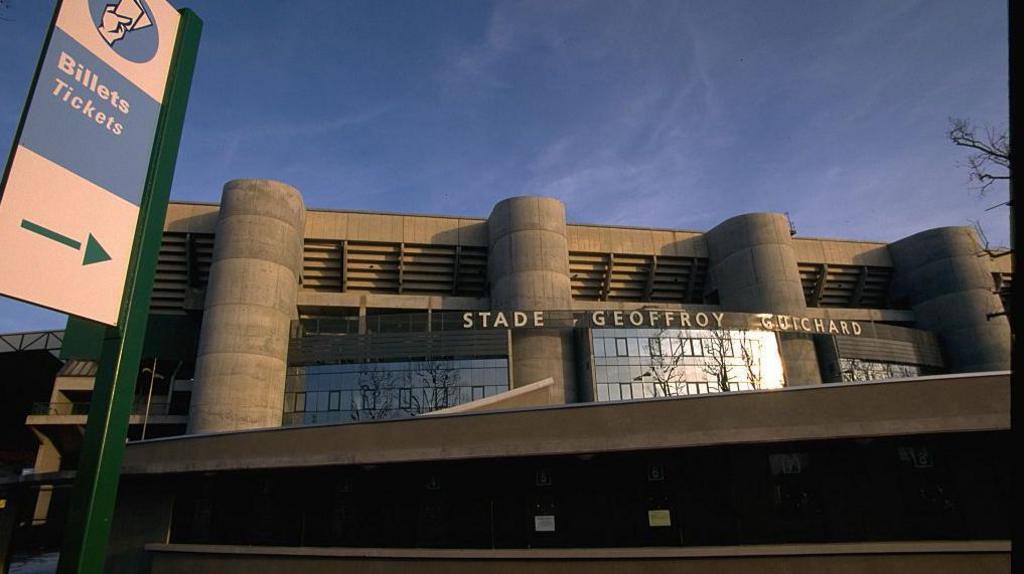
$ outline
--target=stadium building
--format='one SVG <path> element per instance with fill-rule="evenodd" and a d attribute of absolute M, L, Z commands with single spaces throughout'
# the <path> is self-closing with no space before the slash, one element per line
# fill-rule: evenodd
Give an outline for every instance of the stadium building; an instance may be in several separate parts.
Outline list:
<path fill-rule="evenodd" d="M 108 567 L 114 571 L 231 572 L 258 567 L 300 572 L 352 569 L 564 572 L 717 568 L 726 571 L 898 568 L 908 572 L 1009 570 L 1009 306 L 1010 258 L 983 249 L 969 227 L 939 227 L 890 243 L 799 237 L 785 214 L 757 213 L 734 216 L 705 232 L 567 223 L 563 203 L 544 197 L 512 197 L 496 204 L 487 219 L 307 209 L 297 189 L 264 179 L 228 182 L 220 205 L 173 203 L 168 210 Z M 61 524 L 63 482 L 74 467 L 95 374 L 99 330 L 72 319 L 63 337 L 62 360 L 48 403 L 36 404 L 24 423 L 40 441 L 33 472 L 0 486 L 20 494 L 21 523 Z"/>

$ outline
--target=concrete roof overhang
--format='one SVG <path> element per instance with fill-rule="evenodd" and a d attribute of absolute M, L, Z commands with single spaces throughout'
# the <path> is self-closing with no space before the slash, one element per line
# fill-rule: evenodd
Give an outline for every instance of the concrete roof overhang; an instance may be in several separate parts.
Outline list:
<path fill-rule="evenodd" d="M 1010 372 L 993 372 L 925 377 L 878 382 L 821 385 L 770 390 L 612 403 L 592 403 L 515 410 L 443 415 L 384 421 L 268 429 L 177 437 L 130 443 L 123 464 L 123 473 L 132 475 L 373 464 L 509 457 L 581 454 L 720 445 L 1005 430 L 1010 428 Z"/>

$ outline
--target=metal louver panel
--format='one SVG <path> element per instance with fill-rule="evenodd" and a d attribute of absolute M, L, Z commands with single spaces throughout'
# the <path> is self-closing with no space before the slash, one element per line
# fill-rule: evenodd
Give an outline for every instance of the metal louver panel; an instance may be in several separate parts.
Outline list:
<path fill-rule="evenodd" d="M 693 303 L 701 303 L 708 266 L 707 259 L 701 258 L 629 254 L 570 252 L 570 272 L 573 298 L 581 300 L 606 301 L 655 301 Z"/>
<path fill-rule="evenodd" d="M 302 289 L 325 292 L 338 292 L 343 290 L 343 279 L 342 268 L 343 264 L 344 242 L 318 241 L 311 241 L 307 240 L 304 245 Z"/>
<path fill-rule="evenodd" d="M 485 247 L 469 246 L 317 240 L 306 240 L 304 248 L 303 289 L 320 292 L 366 292 L 370 293 L 484 296 L 486 291 L 487 251 Z"/>
<path fill-rule="evenodd" d="M 157 315 L 184 315 L 186 311 L 186 297 L 191 289 L 203 289 L 208 281 L 213 249 L 213 236 L 209 234 L 194 234 L 174 232 L 164 232 L 159 253 L 150 308 L 151 313 Z"/>
<path fill-rule="evenodd" d="M 942 368 L 944 364 L 937 340 L 933 337 L 922 337 L 918 339 L 908 340 L 879 339 L 863 337 L 834 336 L 840 356 L 844 358 L 856 358 L 865 360 L 928 366 Z"/>
<path fill-rule="evenodd" d="M 893 269 L 886 267 L 809 263 L 799 263 L 798 267 L 805 298 L 809 307 L 870 308 L 886 308 L 890 305 L 888 293 Z"/>
<path fill-rule="evenodd" d="M 393 333 L 358 335 L 315 335 L 291 339 L 289 343 L 288 360 L 289 367 L 333 363 L 421 359 L 428 359 L 446 357 L 459 358 L 508 356 L 508 336 L 505 330 L 477 330 L 471 331 L 428 332 L 416 333 Z"/>

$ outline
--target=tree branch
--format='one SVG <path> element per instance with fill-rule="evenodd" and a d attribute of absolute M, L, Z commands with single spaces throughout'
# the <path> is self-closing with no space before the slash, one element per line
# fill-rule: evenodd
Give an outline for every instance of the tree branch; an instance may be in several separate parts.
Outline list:
<path fill-rule="evenodd" d="M 966 159 L 969 172 L 969 180 L 980 184 L 975 188 L 983 196 L 994 182 L 1010 180 L 1010 143 L 1008 133 L 1004 130 L 998 131 L 990 126 L 985 127 L 983 136 L 977 133 L 977 128 L 964 119 L 950 118 L 950 128 L 947 135 L 953 145 L 976 151 Z M 991 171 L 994 169 L 1007 171 L 998 173 Z"/>

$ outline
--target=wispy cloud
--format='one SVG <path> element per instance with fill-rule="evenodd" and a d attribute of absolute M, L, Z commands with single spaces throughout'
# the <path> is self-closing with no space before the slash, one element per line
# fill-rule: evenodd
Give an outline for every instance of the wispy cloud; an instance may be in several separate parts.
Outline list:
<path fill-rule="evenodd" d="M 501 3 L 492 14 L 482 41 L 452 55 L 441 70 L 441 80 L 458 89 L 473 103 L 488 101 L 487 89 L 516 89 L 509 82 L 523 66 L 534 65 L 561 76 L 555 80 L 574 89 L 593 80 L 592 64 L 615 60 L 617 77 L 602 79 L 603 92 L 590 95 L 575 108 L 570 106 L 555 124 L 541 128 L 541 145 L 525 150 L 516 174 L 509 175 L 522 183 L 516 193 L 556 196 L 567 203 L 571 216 L 583 220 L 625 223 L 648 207 L 660 226 L 684 219 L 668 215 L 685 212 L 687 222 L 696 210 L 680 210 L 679 198 L 698 185 L 703 170 L 698 161 L 707 148 L 725 145 L 730 136 L 711 127 L 718 114 L 714 81 L 708 70 L 703 41 L 697 30 L 675 3 L 660 5 L 657 15 L 640 9 L 636 4 L 622 3 L 610 10 L 608 3 Z M 660 37 L 645 42 L 635 34 L 646 31 Z M 586 22 L 585 34 L 580 36 L 580 22 Z M 653 50 L 664 41 L 662 54 Z"/>
<path fill-rule="evenodd" d="M 297 118 L 292 121 L 278 121 L 271 123 L 251 123 L 223 132 L 210 132 L 205 135 L 222 149 L 221 162 L 224 166 L 230 165 L 234 160 L 239 147 L 257 141 L 263 144 L 277 140 L 289 142 L 293 145 L 302 145 L 301 140 L 327 135 L 335 135 L 344 130 L 369 123 L 380 117 L 388 111 L 390 105 L 379 105 L 372 108 L 348 114 L 316 120 L 305 118 Z"/>

